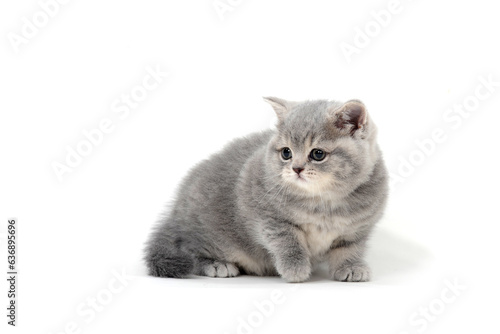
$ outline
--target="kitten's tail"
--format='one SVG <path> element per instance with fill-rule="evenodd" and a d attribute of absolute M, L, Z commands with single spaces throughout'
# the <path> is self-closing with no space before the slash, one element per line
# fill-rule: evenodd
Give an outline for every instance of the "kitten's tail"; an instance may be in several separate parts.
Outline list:
<path fill-rule="evenodd" d="M 171 256 L 161 255 L 157 255 L 152 258 L 148 263 L 149 275 L 160 277 L 164 277 L 181 278 L 185 277 L 193 272 L 194 268 L 194 262 L 192 258 L 188 256 L 176 256 L 178 255 Z"/>
<path fill-rule="evenodd" d="M 182 278 L 194 272 L 194 260 L 192 256 L 184 252 L 164 239 L 162 243 L 154 242 L 153 241 L 149 243 L 146 249 L 145 261 L 148 268 L 149 275 L 159 277 L 163 277 Z"/>

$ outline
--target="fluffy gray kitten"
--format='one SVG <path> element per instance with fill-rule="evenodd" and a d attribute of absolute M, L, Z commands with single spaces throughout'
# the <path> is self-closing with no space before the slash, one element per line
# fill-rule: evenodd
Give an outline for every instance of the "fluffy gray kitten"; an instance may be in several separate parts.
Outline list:
<path fill-rule="evenodd" d="M 175 201 L 171 209 L 155 228 L 147 244 L 145 259 L 150 275 L 162 277 L 184 277 L 191 274 L 215 277 L 232 277 L 242 273 L 254 275 L 279 275 L 289 282 L 304 282 L 311 276 L 313 264 L 327 260 L 332 279 L 343 281 L 366 281 L 370 279 L 370 270 L 363 258 L 367 240 L 375 224 L 382 215 L 388 192 L 388 179 L 386 169 L 376 139 L 376 128 L 367 113 L 364 104 L 355 99 L 343 104 L 335 101 L 318 100 L 298 103 L 271 97 L 265 99 L 274 109 L 278 117 L 277 130 L 258 133 L 233 141 L 221 151 L 195 166 L 181 184 Z"/>

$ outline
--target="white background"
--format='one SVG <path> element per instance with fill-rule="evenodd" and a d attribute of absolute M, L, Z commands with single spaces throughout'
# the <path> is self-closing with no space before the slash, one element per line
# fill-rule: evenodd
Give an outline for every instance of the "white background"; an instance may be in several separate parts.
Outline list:
<path fill-rule="evenodd" d="M 220 17 L 210 1 L 68 1 L 36 33 L 15 48 L 11 42 L 13 34 L 22 36 L 22 27 L 42 10 L 38 1 L 3 1 L 0 7 L 2 38 L 0 45 L 0 105 L 2 266 L 6 272 L 5 228 L 8 217 L 19 219 L 19 292 L 18 327 L 8 331 L 23 333 L 419 333 L 498 332 L 498 283 L 498 191 L 499 183 L 498 138 L 500 87 L 493 87 L 487 98 L 473 100 L 481 77 L 500 82 L 498 33 L 500 22 L 491 1 L 400 1 L 399 10 L 380 31 L 372 30 L 368 42 L 347 60 L 341 49 L 342 43 L 354 44 L 358 29 L 378 29 L 372 13 L 387 9 L 390 1 L 230 1 L 232 8 Z M 398 175 L 404 158 L 419 162 L 393 186 L 386 214 L 373 237 L 368 259 L 374 271 L 373 282 L 348 284 L 329 280 L 325 272 L 319 271 L 309 283 L 290 285 L 277 278 L 242 277 L 231 279 L 194 278 L 183 280 L 148 278 L 141 262 L 142 248 L 151 227 L 187 170 L 234 138 L 270 127 L 274 111 L 260 97 L 270 95 L 296 100 L 321 98 L 343 100 L 354 98 L 363 100 L 379 128 L 379 140 L 392 175 Z M 85 138 L 82 132 L 97 128 L 103 119 L 110 119 L 115 126 L 80 164 L 58 180 L 51 164 L 65 162 L 68 146 L 74 149 Z M 122 120 L 111 105 L 139 86 L 147 74 L 147 67 L 168 71 L 168 77 Z M 447 110 L 466 101 L 477 104 L 465 119 L 446 121 Z M 440 128 L 446 139 L 423 156 L 415 141 L 427 141 Z M 118 293 L 109 292 L 109 286 L 121 288 L 113 273 L 125 270 L 131 278 Z M 6 327 L 6 280 L 1 281 L 2 334 Z M 89 298 L 96 298 L 106 305 L 91 320 Z M 460 284 L 459 292 L 446 291 L 448 284 Z M 282 296 L 271 307 L 271 294 Z M 267 305 L 267 312 L 259 310 L 255 302 Z M 427 320 L 420 312 L 430 311 Z"/>

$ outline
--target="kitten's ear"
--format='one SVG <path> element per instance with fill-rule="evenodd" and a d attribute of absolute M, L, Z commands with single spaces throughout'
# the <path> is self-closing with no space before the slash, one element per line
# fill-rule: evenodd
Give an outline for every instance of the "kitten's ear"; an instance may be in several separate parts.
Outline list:
<path fill-rule="evenodd" d="M 263 97 L 264 101 L 268 102 L 273 108 L 276 113 L 277 116 L 280 123 L 286 118 L 286 116 L 296 103 L 297 102 L 292 102 L 282 99 L 274 97 Z"/>
<path fill-rule="evenodd" d="M 330 116 L 335 126 L 339 129 L 344 129 L 348 130 L 352 136 L 358 130 L 363 128 L 367 121 L 367 114 L 365 105 L 361 101 L 357 100 L 350 100 L 345 103 L 339 108 L 335 108 L 332 110 L 330 110 Z"/>

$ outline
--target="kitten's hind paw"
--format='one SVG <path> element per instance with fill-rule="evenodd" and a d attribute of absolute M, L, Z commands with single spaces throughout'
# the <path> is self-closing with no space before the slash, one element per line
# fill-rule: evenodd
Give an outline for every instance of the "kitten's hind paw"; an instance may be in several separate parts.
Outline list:
<path fill-rule="evenodd" d="M 352 264 L 343 266 L 336 270 L 333 276 L 334 280 L 346 282 L 362 282 L 369 281 L 371 276 L 371 272 L 368 266 L 361 264 Z"/>
<path fill-rule="evenodd" d="M 226 263 L 218 261 L 209 261 L 211 262 L 206 262 L 201 266 L 200 274 L 204 276 L 224 278 L 229 277 L 234 277 L 239 275 L 239 270 L 234 264 L 230 263 Z"/>

